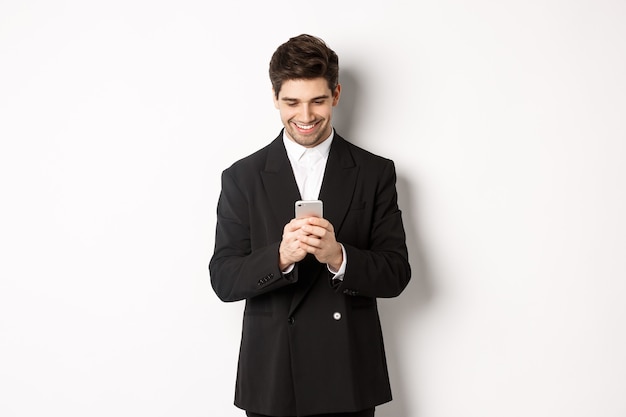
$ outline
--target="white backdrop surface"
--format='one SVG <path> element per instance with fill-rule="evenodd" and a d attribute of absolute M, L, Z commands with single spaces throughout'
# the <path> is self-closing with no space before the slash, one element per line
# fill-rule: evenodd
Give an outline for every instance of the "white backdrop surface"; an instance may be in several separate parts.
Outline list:
<path fill-rule="evenodd" d="M 339 54 L 343 92 L 334 124 L 341 134 L 361 146 L 395 160 L 414 277 L 400 298 L 380 301 L 395 400 L 377 409 L 379 417 L 623 417 L 626 413 L 626 166 L 626 3 L 617 0 L 541 1 L 322 1 L 307 3 L 269 0 L 224 2 L 127 0 L 106 2 L 5 0 L 0 3 L 0 415 L 6 417 L 43 416 L 243 416 L 232 404 L 243 303 L 221 304 L 210 288 L 207 266 L 212 251 L 220 173 L 227 165 L 273 140 L 282 126 L 272 103 L 267 68 L 273 50 L 290 37 L 306 32 L 322 37 Z"/>

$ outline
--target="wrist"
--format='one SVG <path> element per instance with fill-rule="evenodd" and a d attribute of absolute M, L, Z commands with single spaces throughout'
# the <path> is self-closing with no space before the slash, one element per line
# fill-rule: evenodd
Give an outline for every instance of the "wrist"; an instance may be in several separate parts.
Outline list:
<path fill-rule="evenodd" d="M 280 257 L 278 264 L 280 272 L 281 271 L 286 271 L 292 263 L 290 262 L 286 262 L 281 258 Z"/>
<path fill-rule="evenodd" d="M 338 242 L 337 245 L 337 249 L 336 254 L 327 264 L 332 270 L 337 271 L 340 269 L 343 262 L 343 251 L 341 246 Z"/>

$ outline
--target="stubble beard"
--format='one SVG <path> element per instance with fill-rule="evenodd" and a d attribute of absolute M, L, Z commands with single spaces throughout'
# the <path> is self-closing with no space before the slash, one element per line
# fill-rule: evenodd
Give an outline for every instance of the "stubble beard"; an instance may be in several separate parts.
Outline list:
<path fill-rule="evenodd" d="M 330 136 L 330 132 L 331 130 L 327 128 L 323 128 L 314 134 L 308 135 L 304 135 L 298 132 L 297 128 L 293 127 L 292 123 L 290 122 L 287 129 L 288 136 L 295 142 L 300 145 L 306 147 L 313 147 L 323 142 L 326 138 Z"/>

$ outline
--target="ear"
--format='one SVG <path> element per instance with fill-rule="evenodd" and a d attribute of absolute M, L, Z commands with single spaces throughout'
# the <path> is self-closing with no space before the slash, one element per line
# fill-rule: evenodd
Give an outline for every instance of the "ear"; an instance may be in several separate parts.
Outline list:
<path fill-rule="evenodd" d="M 274 88 L 272 88 L 272 95 L 274 106 L 277 109 L 279 109 L 279 104 L 277 96 L 275 92 Z"/>
<path fill-rule="evenodd" d="M 341 90 L 341 86 L 342 85 L 338 84 L 335 89 L 333 93 L 333 97 L 332 106 L 336 106 L 338 104 L 340 96 Z"/>

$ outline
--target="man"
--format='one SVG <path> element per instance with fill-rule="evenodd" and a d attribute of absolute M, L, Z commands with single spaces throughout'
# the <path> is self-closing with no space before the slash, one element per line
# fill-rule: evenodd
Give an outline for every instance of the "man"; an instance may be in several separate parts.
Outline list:
<path fill-rule="evenodd" d="M 235 163 L 222 173 L 222 188 L 218 203 L 215 250 L 209 265 L 212 286 L 219 298 L 226 302 L 246 300 L 235 394 L 235 405 L 245 410 L 248 416 L 325 416 L 373 416 L 375 406 L 392 400 L 376 298 L 398 296 L 410 281 L 410 269 L 401 214 L 397 204 L 395 167 L 392 161 L 372 154 L 346 141 L 334 131 L 331 122 L 333 108 L 338 104 L 341 90 L 338 80 L 338 57 L 320 38 L 301 34 L 278 47 L 270 60 L 270 74 L 275 104 L 285 129 L 269 145 Z M 323 217 L 294 218 L 294 203 L 300 199 L 315 200 L 323 200 Z"/>

